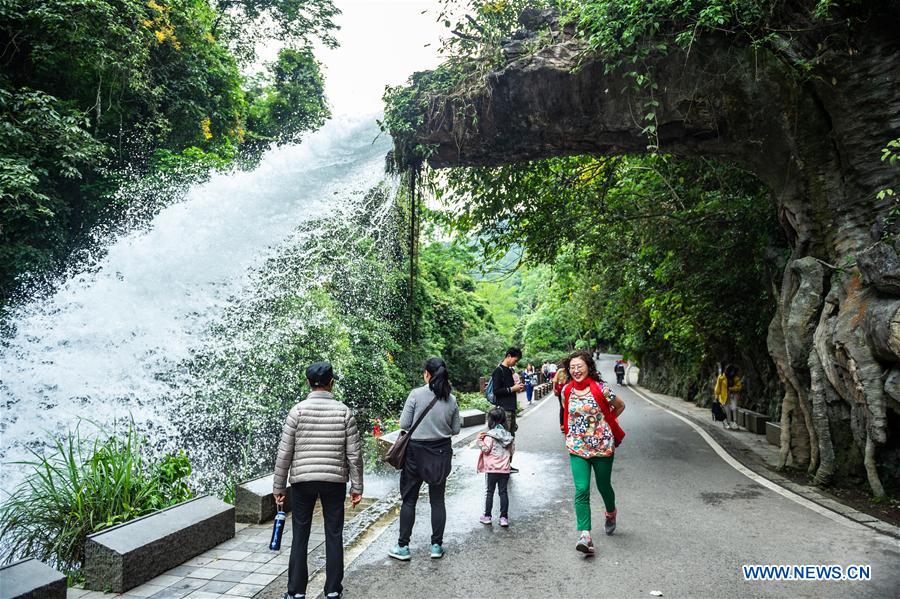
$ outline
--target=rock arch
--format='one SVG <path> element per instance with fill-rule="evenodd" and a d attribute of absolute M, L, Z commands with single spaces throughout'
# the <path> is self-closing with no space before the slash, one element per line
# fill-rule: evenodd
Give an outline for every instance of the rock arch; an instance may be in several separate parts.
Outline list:
<path fill-rule="evenodd" d="M 883 8 L 883 14 L 872 14 L 864 28 L 816 26 L 799 13 L 784 16 L 799 33 L 755 49 L 722 35 L 707 35 L 685 50 L 648 60 L 642 67 L 652 71 L 656 89 L 635 90 L 624 66 L 608 72 L 601 57 L 586 55 L 583 42 L 557 27 L 549 14 L 525 13 L 524 25 L 551 26 L 556 42 L 528 55 L 512 40 L 503 47 L 509 61 L 472 88 L 432 95 L 414 141 L 431 146 L 430 166 L 493 165 L 562 155 L 644 153 L 649 147 L 638 111 L 654 94 L 659 151 L 680 155 L 706 155 L 729 161 L 755 174 L 772 192 L 793 253 L 783 276 L 778 311 L 769 329 L 769 350 L 784 386 L 781 461 L 805 465 L 820 484 L 863 467 L 874 495 L 884 495 L 881 477 L 889 467 L 895 480 L 899 430 L 889 431 L 888 421 L 900 416 L 900 263 L 888 216 L 888 201 L 876 198 L 879 191 L 891 185 L 891 167 L 879 157 L 888 140 L 900 138 L 900 36 L 896 36 L 897 9 Z M 877 458 L 891 438 L 891 455 Z"/>

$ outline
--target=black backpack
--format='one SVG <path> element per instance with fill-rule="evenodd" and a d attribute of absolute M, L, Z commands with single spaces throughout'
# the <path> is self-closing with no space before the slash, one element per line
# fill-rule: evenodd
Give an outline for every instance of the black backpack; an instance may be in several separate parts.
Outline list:
<path fill-rule="evenodd" d="M 714 398 L 711 408 L 712 414 L 714 421 L 719 422 L 723 421 L 727 418 L 723 408 L 721 404 L 718 400 Z"/>

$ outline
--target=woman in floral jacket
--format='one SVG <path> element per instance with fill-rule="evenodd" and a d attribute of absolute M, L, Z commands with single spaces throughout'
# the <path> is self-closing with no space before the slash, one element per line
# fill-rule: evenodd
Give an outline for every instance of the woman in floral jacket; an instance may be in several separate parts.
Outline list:
<path fill-rule="evenodd" d="M 606 509 L 605 518 L 605 533 L 610 536 L 616 528 L 616 515 L 615 496 L 611 483 L 611 474 L 615 449 L 621 442 L 625 434 L 619 426 L 618 417 L 624 410 L 624 404 L 599 377 L 594 360 L 587 351 L 579 351 L 571 355 L 568 361 L 568 373 L 570 381 L 563 390 L 563 431 L 566 437 L 566 446 L 569 452 L 575 490 L 574 502 L 578 529 L 580 534 L 576 549 L 591 556 L 594 551 L 591 534 L 590 483 L 592 469 Z"/>

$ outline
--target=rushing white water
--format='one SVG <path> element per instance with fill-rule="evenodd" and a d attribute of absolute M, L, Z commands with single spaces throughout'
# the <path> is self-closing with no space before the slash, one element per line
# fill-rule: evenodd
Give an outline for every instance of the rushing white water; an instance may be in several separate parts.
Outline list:
<path fill-rule="evenodd" d="M 21 468 L 10 463 L 30 456 L 28 448 L 39 450 L 54 436 L 72 427 L 79 417 L 109 422 L 132 415 L 139 426 L 171 432 L 163 399 L 171 391 L 163 375 L 188 358 L 229 303 L 254 290 L 248 286 L 254 272 L 303 221 L 336 214 L 345 200 L 369 189 L 382 178 L 388 138 L 379 135 L 374 116 L 362 119 L 334 119 L 300 144 L 269 150 L 256 170 L 215 176 L 210 181 L 191 190 L 185 200 L 163 210 L 147 228 L 113 240 L 98 268 L 68 278 L 51 297 L 20 306 L 10 319 L 15 332 L 0 349 L 0 488 L 9 491 L 22 479 Z"/>

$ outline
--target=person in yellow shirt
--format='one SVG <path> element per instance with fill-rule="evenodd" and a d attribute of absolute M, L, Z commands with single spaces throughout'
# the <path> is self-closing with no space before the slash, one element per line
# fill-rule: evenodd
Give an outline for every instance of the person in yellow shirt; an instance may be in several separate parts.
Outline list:
<path fill-rule="evenodd" d="M 738 373 L 738 368 L 730 363 L 719 376 L 717 379 L 715 392 L 716 398 L 723 406 L 727 417 L 726 428 L 734 430 L 738 430 L 739 428 L 736 422 L 736 416 L 743 385 L 742 380 Z"/>
<path fill-rule="evenodd" d="M 723 370 L 720 370 L 719 374 L 716 380 L 714 392 L 714 401 L 719 403 L 723 407 L 723 411 L 728 402 L 728 387 L 727 378 Z M 727 412 L 725 412 L 725 419 L 722 425 L 727 429 L 732 429 L 732 422 L 729 421 Z M 713 413 L 716 413 L 714 409 Z"/>

